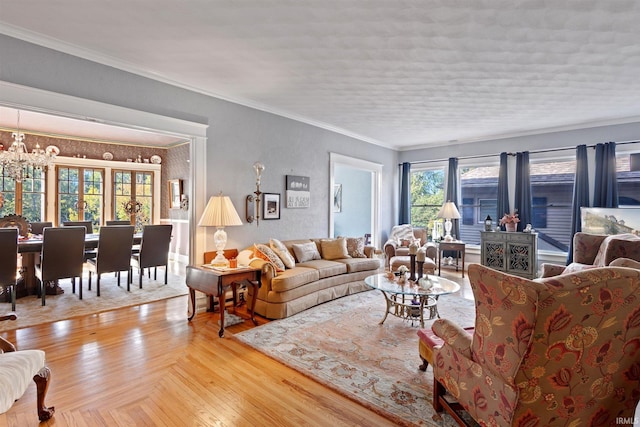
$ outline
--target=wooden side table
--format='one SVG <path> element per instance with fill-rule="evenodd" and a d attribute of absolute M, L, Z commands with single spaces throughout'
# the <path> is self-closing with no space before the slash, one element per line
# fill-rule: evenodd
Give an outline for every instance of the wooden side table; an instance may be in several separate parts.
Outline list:
<path fill-rule="evenodd" d="M 461 241 L 457 241 L 449 242 L 441 241 L 438 245 L 438 275 L 441 276 L 441 271 L 442 251 L 456 251 L 456 271 L 458 271 L 458 254 L 460 255 L 462 266 L 461 264 L 462 276 L 464 279 L 465 257 L 465 243 Z"/>
<path fill-rule="evenodd" d="M 242 267 L 234 269 L 217 269 L 206 265 L 198 266 L 190 265 L 186 267 L 186 283 L 189 288 L 191 300 L 191 306 L 192 312 L 188 319 L 190 322 L 196 313 L 196 306 L 195 291 L 197 290 L 213 297 L 218 297 L 220 310 L 220 324 L 219 337 L 224 337 L 224 331 L 225 295 L 228 288 L 232 288 L 234 295 L 234 311 L 235 309 L 235 298 L 237 286 L 245 284 L 253 287 L 254 295 L 256 294 L 261 284 L 261 270 L 257 268 L 247 267 Z M 255 302 L 257 298 L 252 299 L 250 310 L 250 319 L 257 325 L 254 315 Z"/>

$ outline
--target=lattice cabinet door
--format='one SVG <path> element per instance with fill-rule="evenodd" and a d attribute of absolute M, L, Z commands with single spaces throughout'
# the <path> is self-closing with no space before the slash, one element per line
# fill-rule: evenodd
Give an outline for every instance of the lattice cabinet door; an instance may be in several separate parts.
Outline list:
<path fill-rule="evenodd" d="M 481 261 L 483 265 L 512 274 L 532 279 L 536 277 L 537 271 L 537 233 L 499 232 L 481 232 Z"/>

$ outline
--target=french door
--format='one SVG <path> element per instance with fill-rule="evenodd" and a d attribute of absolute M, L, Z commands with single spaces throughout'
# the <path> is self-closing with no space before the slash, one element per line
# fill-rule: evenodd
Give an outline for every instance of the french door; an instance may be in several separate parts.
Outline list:
<path fill-rule="evenodd" d="M 143 226 L 149 224 L 153 224 L 153 204 L 154 200 L 153 183 L 153 172 L 122 170 L 115 170 L 113 173 L 113 206 L 114 218 L 117 220 L 128 220 L 135 225 L 137 231 L 141 231 Z"/>
<path fill-rule="evenodd" d="M 104 169 L 90 168 L 59 166 L 57 168 L 58 225 L 66 221 L 91 221 L 95 230 L 101 226 L 104 209 Z"/>

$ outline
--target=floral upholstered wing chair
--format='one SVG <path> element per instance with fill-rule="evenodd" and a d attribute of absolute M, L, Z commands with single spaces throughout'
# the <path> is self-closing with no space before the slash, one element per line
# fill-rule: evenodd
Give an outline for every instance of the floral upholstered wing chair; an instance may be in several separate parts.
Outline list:
<path fill-rule="evenodd" d="M 640 270 L 618 267 L 598 268 L 534 281 L 502 273 L 474 263 L 469 269 L 469 277 L 476 302 L 475 332 L 470 339 L 462 340 L 459 327 L 446 319 L 437 319 L 432 328 L 435 334 L 444 340 L 444 345 L 434 348 L 434 408 L 439 411 L 448 406 L 442 395 L 448 391 L 471 416 L 483 426 L 613 425 L 619 417 L 632 417 L 640 396 Z"/>

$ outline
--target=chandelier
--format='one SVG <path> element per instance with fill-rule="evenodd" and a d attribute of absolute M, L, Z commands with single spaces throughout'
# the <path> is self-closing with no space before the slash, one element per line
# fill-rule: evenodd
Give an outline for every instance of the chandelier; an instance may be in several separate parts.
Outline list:
<path fill-rule="evenodd" d="M 36 172 L 44 171 L 51 165 L 57 154 L 56 147 L 49 147 L 45 150 L 41 149 L 38 143 L 30 153 L 24 142 L 25 135 L 20 132 L 20 111 L 18 111 L 17 127 L 17 131 L 12 133 L 13 142 L 9 148 L 5 150 L 1 143 L 0 146 L 0 164 L 4 171 L 4 176 L 12 178 L 19 183 L 24 178 L 31 178 Z"/>

